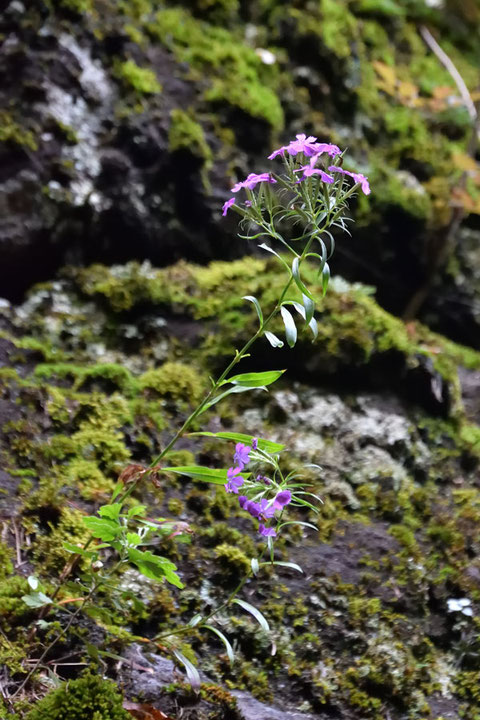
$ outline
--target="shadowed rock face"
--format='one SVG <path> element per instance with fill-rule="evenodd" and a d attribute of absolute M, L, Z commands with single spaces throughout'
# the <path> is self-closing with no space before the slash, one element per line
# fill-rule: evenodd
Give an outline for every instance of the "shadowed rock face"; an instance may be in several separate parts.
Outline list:
<path fill-rule="evenodd" d="M 250 171 L 265 170 L 268 151 L 296 133 L 306 131 L 347 148 L 352 168 L 367 172 L 374 190 L 369 198 L 360 197 L 352 210 L 357 222 L 353 239 L 342 238 L 333 270 L 349 279 L 376 285 L 380 304 L 398 314 L 427 277 L 435 246 L 451 221 L 451 188 L 458 182 L 470 131 L 468 118 L 456 100 L 457 92 L 449 75 L 418 37 L 419 23 L 430 24 L 472 88 L 478 75 L 478 15 L 463 3 L 449 2 L 443 9 L 418 0 L 407 4 L 327 0 L 311 5 L 302 1 L 288 5 L 227 2 L 178 4 L 100 0 L 33 0 L 26 6 L 16 0 L 4 5 L 0 28 L 5 40 L 0 51 L 2 149 L 0 153 L 0 294 L 17 300 L 34 281 L 52 277 L 60 264 L 99 261 L 110 263 L 147 258 L 160 267 L 183 257 L 202 263 L 212 259 L 237 257 L 243 251 L 234 238 L 234 218 L 221 219 L 220 209 L 232 184 Z M 459 196 L 472 213 L 458 234 L 454 262 L 441 272 L 422 314 L 428 323 L 460 341 L 478 346 L 478 227 L 474 191 L 471 199 Z"/>

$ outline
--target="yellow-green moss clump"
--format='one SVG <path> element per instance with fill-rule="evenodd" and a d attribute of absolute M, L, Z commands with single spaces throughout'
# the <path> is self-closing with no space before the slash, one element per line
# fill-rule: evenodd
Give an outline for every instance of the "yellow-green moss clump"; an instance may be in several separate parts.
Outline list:
<path fill-rule="evenodd" d="M 183 363 L 169 362 L 165 362 L 161 367 L 150 370 L 139 377 L 139 386 L 142 390 L 146 390 L 167 398 L 191 402 L 193 404 L 200 398 L 204 391 L 205 386 L 199 373 L 193 368 Z"/>
<path fill-rule="evenodd" d="M 248 115 L 263 119 L 275 129 L 281 129 L 284 123 L 283 110 L 274 89 L 278 82 L 278 70 L 274 67 L 265 66 L 257 54 L 232 32 L 221 27 L 212 25 L 192 17 L 190 13 L 182 8 L 172 8 L 159 11 L 155 16 L 155 20 L 147 25 L 148 32 L 170 49 L 178 60 L 188 64 L 193 79 L 208 77 L 210 84 L 204 96 L 209 103 L 226 104 L 242 110 Z"/>
<path fill-rule="evenodd" d="M 191 117 L 191 115 L 180 109 L 174 109 L 171 113 L 171 123 L 169 131 L 169 148 L 171 152 L 182 150 L 187 151 L 203 160 L 206 166 L 211 167 L 213 160 L 213 154 L 211 149 L 206 140 L 202 126 Z"/>
<path fill-rule="evenodd" d="M 162 87 L 158 80 L 154 71 L 148 68 L 144 68 L 137 65 L 132 59 L 122 62 L 116 63 L 114 68 L 116 76 L 121 80 L 126 87 L 134 90 L 140 94 L 157 94 L 162 92 Z"/>
<path fill-rule="evenodd" d="M 78 679 L 66 682 L 39 701 L 27 715 L 25 720 L 131 720 L 131 715 L 122 706 L 123 700 L 112 681 L 104 680 L 99 675 L 92 675 L 87 673 Z"/>
<path fill-rule="evenodd" d="M 0 114 L 0 142 L 10 143 L 18 146 L 22 146 L 33 151 L 37 150 L 38 146 L 32 131 L 19 125 L 14 119 L 11 114 L 3 110 Z"/>

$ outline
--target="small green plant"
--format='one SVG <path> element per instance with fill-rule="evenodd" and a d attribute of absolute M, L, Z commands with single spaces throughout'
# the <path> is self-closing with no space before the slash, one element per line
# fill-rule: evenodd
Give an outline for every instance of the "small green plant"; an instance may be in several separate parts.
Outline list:
<path fill-rule="evenodd" d="M 283 369 L 239 373 L 235 371 L 257 340 L 263 339 L 274 348 L 281 348 L 285 342 L 271 331 L 272 322 L 280 316 L 283 324 L 285 341 L 292 348 L 296 345 L 298 320 L 316 337 L 318 330 L 315 318 L 316 297 L 302 279 L 302 267 L 307 263 L 315 266 L 324 295 L 331 277 L 328 261 L 334 249 L 333 227 L 346 230 L 345 212 L 348 200 L 359 187 L 365 195 L 370 193 L 368 181 L 363 175 L 343 169 L 343 155 L 336 145 L 317 142 L 316 138 L 298 135 L 295 140 L 273 152 L 268 159 L 283 158 L 283 172 L 253 173 L 232 187 L 232 197 L 223 204 L 223 216 L 231 209 L 241 217 L 242 238 L 261 240 L 260 248 L 272 255 L 285 275 L 285 285 L 271 308 L 262 308 L 256 296 L 245 296 L 244 300 L 253 306 L 258 320 L 258 328 L 205 393 L 189 416 L 149 466 L 130 465 L 123 470 L 109 502 L 83 520 L 90 537 L 83 545 L 66 542 L 63 547 L 72 555 L 55 590 L 49 594 L 36 577 L 29 577 L 30 592 L 22 598 L 29 608 L 40 608 L 39 626 L 49 628 L 45 618 L 50 610 L 75 603 L 75 610 L 68 610 L 69 618 L 59 632 L 51 632 L 49 642 L 15 693 L 20 693 L 44 662 L 57 642 L 66 636 L 78 616 L 86 611 L 95 616 L 98 593 L 109 594 L 116 611 L 133 598 L 115 580 L 121 570 L 132 566 L 149 580 L 170 583 L 182 591 L 181 569 L 153 548 L 158 541 L 191 541 L 187 523 L 151 517 L 148 508 L 132 501 L 132 494 L 139 483 L 148 481 L 158 486 L 162 474 L 169 473 L 224 487 L 225 492 L 238 496 L 239 507 L 258 522 L 258 532 L 264 544 L 257 556 L 249 558 L 244 552 L 225 543 L 216 548 L 217 561 L 228 568 L 238 583 L 222 603 L 196 613 L 187 624 L 171 628 L 151 640 L 154 645 L 161 642 L 183 666 L 193 687 L 200 687 L 200 677 L 191 652 L 187 658 L 182 641 L 185 636 L 203 631 L 213 633 L 224 645 L 230 662 L 234 662 L 233 646 L 217 625 L 217 618 L 234 607 L 250 613 L 265 633 L 269 632 L 268 622 L 259 610 L 239 595 L 246 583 L 267 568 L 277 565 L 303 572 L 299 565 L 276 557 L 274 544 L 288 525 L 317 529 L 314 525 L 289 516 L 292 507 L 317 513 L 320 500 L 305 483 L 301 471 L 285 472 L 282 460 L 286 447 L 281 443 L 236 432 L 191 432 L 202 415 L 234 394 L 265 390 L 283 375 Z M 165 465 L 179 439 L 187 434 L 235 443 L 233 461 L 230 468 L 214 468 L 197 465 Z M 146 391 L 168 392 L 169 373 L 176 376 L 179 365 L 171 364 L 147 374 L 140 380 Z M 191 398 L 197 386 L 197 377 L 185 367 L 182 388 Z M 307 470 L 319 473 L 319 465 L 311 465 Z M 68 579 L 80 567 L 74 584 Z M 344 182 L 348 176 L 355 182 L 350 187 Z M 237 199 L 244 191 L 243 203 Z"/>

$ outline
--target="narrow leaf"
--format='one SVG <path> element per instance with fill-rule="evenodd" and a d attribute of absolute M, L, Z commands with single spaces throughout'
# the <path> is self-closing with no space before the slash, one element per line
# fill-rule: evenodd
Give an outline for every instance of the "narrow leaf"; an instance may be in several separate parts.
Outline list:
<path fill-rule="evenodd" d="M 221 639 L 225 646 L 229 660 L 231 665 L 233 665 L 235 659 L 234 652 L 232 646 L 224 634 L 219 630 L 213 626 L 205 623 L 204 627 L 208 629 L 218 636 Z"/>
<path fill-rule="evenodd" d="M 302 293 L 303 304 L 305 309 L 306 315 L 305 320 L 308 325 L 310 322 L 313 318 L 314 313 L 315 309 L 315 303 L 306 295 Z"/>
<path fill-rule="evenodd" d="M 288 525 L 295 525 L 307 527 L 313 529 L 318 532 L 318 527 L 314 526 L 315 525 L 306 522 L 300 521 L 288 521 L 278 526 L 278 530 L 279 530 Z"/>
<path fill-rule="evenodd" d="M 259 562 L 257 558 L 252 558 L 251 561 L 251 568 L 254 575 L 257 575 L 260 567 Z"/>
<path fill-rule="evenodd" d="M 201 681 L 199 673 L 197 669 L 190 660 L 189 660 L 178 650 L 174 650 L 173 653 L 175 656 L 184 667 L 189 681 L 193 689 L 198 691 L 201 685 Z"/>
<path fill-rule="evenodd" d="M 248 388 L 254 388 L 267 386 L 273 383 L 282 376 L 285 370 L 274 370 L 276 371 L 255 372 L 245 373 L 233 376 L 223 381 L 221 385 L 228 383 Z"/>
<path fill-rule="evenodd" d="M 325 266 L 323 270 L 322 277 L 322 288 L 323 296 L 325 296 L 330 278 L 330 269 L 328 263 L 325 263 Z"/>
<path fill-rule="evenodd" d="M 225 484 L 227 481 L 227 469 L 216 469 L 200 466 L 195 466 L 164 467 L 162 470 L 178 474 L 214 484 Z"/>
<path fill-rule="evenodd" d="M 271 253 L 277 257 L 287 269 L 290 274 L 290 268 L 288 264 L 281 255 L 280 255 L 270 247 L 264 243 L 263 243 L 258 246 L 259 247 Z"/>
<path fill-rule="evenodd" d="M 203 618 L 203 616 L 199 613 L 198 613 L 192 617 L 188 623 L 189 628 L 190 627 L 194 627 L 199 624 L 199 623 Z"/>
<path fill-rule="evenodd" d="M 283 347 L 284 343 L 279 338 L 269 331 L 265 331 L 265 336 L 271 345 L 275 348 L 279 348 Z"/>
<path fill-rule="evenodd" d="M 270 629 L 267 621 L 263 615 L 259 610 L 249 603 L 245 601 L 238 598 L 233 599 L 233 603 L 237 604 L 252 615 L 256 619 L 259 624 L 267 633 Z"/>
<path fill-rule="evenodd" d="M 243 299 L 244 299 L 254 304 L 261 326 L 263 323 L 263 313 L 260 306 L 259 301 L 253 296 L 243 296 L 242 300 Z"/>
<path fill-rule="evenodd" d="M 238 393 L 247 391 L 253 388 L 249 387 L 246 387 L 238 385 L 234 385 L 219 395 L 215 397 L 207 403 L 205 405 L 199 414 L 201 414 L 227 396 L 233 393 Z"/>
<path fill-rule="evenodd" d="M 261 563 L 261 566 L 265 566 L 276 565 L 284 567 L 287 567 L 296 570 L 301 573 L 303 573 L 303 569 L 297 564 L 292 562 L 280 561 L 275 561 L 272 563 Z"/>
<path fill-rule="evenodd" d="M 204 431 L 205 432 L 198 432 L 190 433 L 191 436 L 198 436 L 215 437 L 222 439 L 231 440 L 235 442 L 241 442 L 248 445 L 251 445 L 252 441 L 255 436 L 240 433 L 226 432 L 218 432 L 216 433 Z M 286 446 L 281 444 L 261 438 L 256 438 L 258 442 L 258 448 L 264 451 L 272 453 L 275 453 L 283 451 Z"/>
<path fill-rule="evenodd" d="M 294 258 L 291 271 L 295 282 L 300 291 L 314 302 L 315 299 L 311 293 L 301 280 L 299 268 L 299 258 Z"/>
<path fill-rule="evenodd" d="M 297 338 L 297 331 L 293 317 L 288 309 L 282 306 L 280 310 L 285 327 L 286 336 L 287 342 L 290 348 L 293 348 L 296 342 Z"/>
<path fill-rule="evenodd" d="M 312 317 L 309 323 L 308 324 L 312 332 L 314 338 L 315 340 L 318 336 L 318 325 L 316 319 Z"/>
<path fill-rule="evenodd" d="M 63 548 L 68 552 L 86 557 L 91 558 L 95 553 L 95 551 L 89 551 L 85 550 L 82 546 L 77 545 L 63 541 Z M 94 547 L 98 550 L 98 545 Z"/>

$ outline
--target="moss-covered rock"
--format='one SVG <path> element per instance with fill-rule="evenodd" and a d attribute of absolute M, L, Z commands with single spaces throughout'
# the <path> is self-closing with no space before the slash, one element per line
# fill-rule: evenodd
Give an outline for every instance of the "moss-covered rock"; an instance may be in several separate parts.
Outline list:
<path fill-rule="evenodd" d="M 112 682 L 102 679 L 100 676 L 86 673 L 81 677 L 63 684 L 40 701 L 35 706 L 26 716 L 26 720 L 86 720 L 90 718 L 94 720 L 128 720 L 132 717 L 122 706 L 122 697 Z"/>

